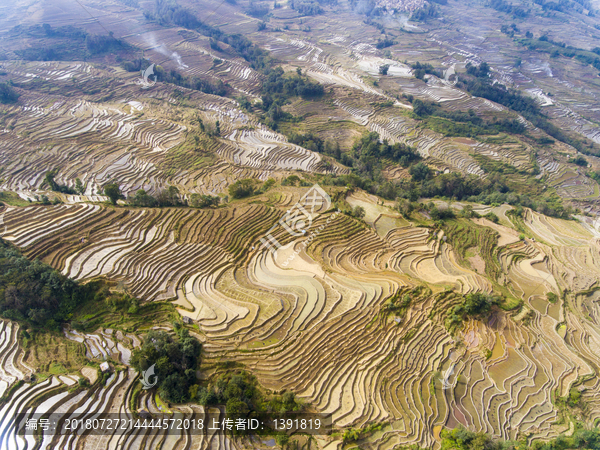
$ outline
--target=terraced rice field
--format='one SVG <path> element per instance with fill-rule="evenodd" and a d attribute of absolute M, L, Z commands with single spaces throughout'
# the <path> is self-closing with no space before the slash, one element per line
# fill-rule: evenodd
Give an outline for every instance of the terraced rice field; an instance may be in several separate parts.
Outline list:
<path fill-rule="evenodd" d="M 199 326 L 206 363 L 225 357 L 251 369 L 265 387 L 274 391 L 291 390 L 322 412 L 332 413 L 337 427 L 362 426 L 373 421 L 389 424 L 366 445 L 375 448 L 414 442 L 434 446 L 435 427 L 464 425 L 511 439 L 524 430 L 542 439 L 565 431 L 554 422 L 558 413 L 550 394 L 567 395 L 574 382 L 595 372 L 590 362 L 599 363 L 595 347 L 597 310 L 590 320 L 592 303 L 561 299 L 555 306 L 544 299 L 547 292 L 559 293 L 566 285 L 588 290 L 599 277 L 600 268 L 588 243 L 600 237 L 592 227 L 529 213 L 523 221 L 534 239 L 519 240 L 512 229 L 483 220 L 474 220 L 475 226 L 489 226 L 498 233 L 499 276 L 492 280 L 463 264 L 442 232 L 416 226 L 384 206 L 374 205 L 367 196 L 347 200 L 367 207 L 366 224 L 340 214 L 327 223 L 331 212 L 321 213 L 311 226 L 321 231 L 307 246 L 283 233 L 275 236 L 283 246 L 274 254 L 259 245 L 258 240 L 281 215 L 281 209 L 253 204 L 213 210 L 164 209 L 115 209 L 84 204 L 47 207 L 7 208 L 2 212 L 5 239 L 22 248 L 29 257 L 38 257 L 75 279 L 86 280 L 102 276 L 125 285 L 131 294 L 149 301 L 173 299 L 180 312 Z M 471 320 L 454 336 L 444 327 L 445 312 L 460 299 L 459 293 L 491 292 L 493 283 L 503 286 L 516 298 L 522 299 L 533 316 L 528 326 L 517 316 L 497 309 L 487 322 Z M 134 342 L 117 342 L 104 331 L 84 335 L 66 331 L 66 338 L 84 343 L 88 358 L 115 358 L 125 364 Z M 399 290 L 408 292 L 412 300 L 405 316 L 397 317 L 381 314 L 385 301 Z M 133 375 L 126 371 L 116 375 L 105 396 L 130 389 Z M 443 387 L 440 376 L 452 366 L 454 370 Z M 585 391 L 591 400 L 600 387 L 595 383 Z M 410 294 L 419 283 L 431 287 Z"/>
<path fill-rule="evenodd" d="M 84 334 L 69 330 L 64 331 L 66 339 L 85 345 L 86 356 L 92 361 L 107 360 L 121 368 L 106 378 L 105 384 L 95 385 L 90 390 L 72 391 L 72 387 L 77 384 L 79 377 L 88 377 L 93 384 L 97 378 L 97 367 L 83 367 L 79 372 L 40 378 L 23 360 L 24 354 L 18 342 L 18 325 L 4 320 L 0 325 L 0 354 L 2 358 L 2 371 L 0 375 L 0 396 L 9 393 L 10 402 L 0 403 L 0 447 L 20 450 L 33 448 L 50 449 L 58 448 L 65 449 L 87 448 L 91 445 L 109 449 L 128 448 L 137 448 L 141 445 L 152 448 L 179 449 L 205 445 L 227 445 L 228 439 L 223 436 L 213 435 L 207 436 L 175 431 L 166 437 L 149 429 L 125 432 L 116 431 L 97 434 L 82 429 L 76 433 L 59 434 L 40 428 L 35 437 L 31 432 L 17 434 L 16 429 L 23 429 L 27 421 L 33 418 L 37 420 L 45 414 L 68 421 L 74 419 L 91 420 L 111 414 L 119 414 L 119 418 L 135 420 L 134 412 L 130 408 L 132 396 L 136 395 L 138 405 L 150 413 L 161 413 L 151 392 L 136 393 L 134 388 L 139 376 L 133 369 L 127 367 L 132 349 L 140 345 L 140 339 L 135 335 L 102 328 L 93 334 Z M 189 408 L 179 416 L 189 417 L 193 410 Z M 34 382 L 30 381 L 32 374 Z"/>
<path fill-rule="evenodd" d="M 600 419 L 600 226 L 597 219 L 599 190 L 588 169 L 572 163 L 576 148 L 552 138 L 514 110 L 471 94 L 432 74 L 417 79 L 412 63 L 432 63 L 436 69 L 489 62 L 491 79 L 532 97 L 547 117 L 564 132 L 600 143 L 595 72 L 572 58 L 530 51 L 501 31 L 504 15 L 483 5 L 452 2 L 439 19 L 416 23 L 386 14 L 375 23 L 344 1 L 325 6 L 322 14 L 304 15 L 285 3 L 262 19 L 245 14 L 253 2 L 178 1 L 204 21 L 225 33 L 246 35 L 292 74 L 297 70 L 325 88 L 322 98 L 290 97 L 281 110 L 294 116 L 268 128 L 270 112 L 260 107 L 266 73 L 261 62 L 230 50 L 230 44 L 150 15 L 151 1 L 86 2 L 80 10 L 65 0 L 5 6 L 0 15 L 2 81 L 13 80 L 19 102 L 3 105 L 0 117 L 0 190 L 12 192 L 12 206 L 0 206 L 0 236 L 32 259 L 38 258 L 81 284 L 102 278 L 114 289 L 148 302 L 171 302 L 202 344 L 203 379 L 222 363 L 247 369 L 269 393 L 293 392 L 314 411 L 332 414 L 337 435 L 312 441 L 320 450 L 386 449 L 413 444 L 438 449 L 441 430 L 463 426 L 507 439 L 543 440 L 573 431 L 573 423 L 597 424 Z M 14 412 L 25 411 L 23 419 L 50 412 L 92 419 L 105 412 L 135 418 L 141 409 L 156 414 L 169 407 L 177 418 L 204 411 L 199 405 L 166 405 L 151 391 L 141 390 L 130 359 L 147 329 L 172 329 L 168 320 L 151 315 L 126 319 L 115 314 L 110 325 L 92 325 L 86 333 L 66 327 L 34 345 L 14 321 L 0 321 L 0 449 L 241 449 L 245 445 L 224 435 L 134 431 L 124 433 L 17 436 Z M 217 208 L 138 208 L 108 205 L 102 186 L 115 180 L 127 197 L 141 188 L 152 194 L 174 185 L 186 199 L 195 193 L 228 196 L 228 186 L 241 179 L 280 181 L 293 173 L 312 181 L 325 174 L 349 174 L 351 170 L 333 159 L 288 141 L 291 130 L 338 142 L 343 152 L 351 152 L 352 141 L 366 131 L 377 132 L 382 140 L 412 146 L 433 170 L 487 177 L 506 172 L 516 184 L 553 192 L 582 211 L 570 221 L 554 219 L 525 208 L 522 218 L 511 214 L 511 205 L 469 205 L 480 214 L 495 213 L 498 224 L 484 218 L 458 219 L 438 225 L 419 212 L 404 218 L 391 202 L 345 187 L 327 188 L 337 204 L 317 211 L 308 233 L 293 237 L 277 224 L 305 193 L 304 187 L 280 186 L 244 200 L 229 199 Z M 162 82 L 147 90 L 137 73 L 126 73 L 112 51 L 80 61 L 24 61 L 13 51 L 47 43 L 46 36 L 33 45 L 19 34 L 41 20 L 55 28 L 69 24 L 102 35 L 108 30 L 148 60 L 183 76 L 224 83 L 228 96 L 216 96 Z M 516 119 L 527 133 L 455 137 L 431 130 L 413 112 L 409 97 L 438 103 L 447 112 L 471 111 L 485 119 Z M 538 21 L 517 21 L 525 30 L 589 48 L 592 15 L 555 24 L 548 15 Z M 465 317 L 459 326 L 449 327 L 450 316 L 469 294 L 500 292 L 504 300 L 485 318 Z M 85 189 L 79 194 L 49 193 L 44 176 L 57 168 L 56 182 L 74 189 L 79 178 Z M 382 428 L 351 443 L 342 442 L 343 430 L 379 423 Z M 411 178 L 407 169 L 385 160 L 383 177 L 394 180 Z M 582 408 L 572 410 L 560 403 L 574 390 L 580 391 Z M 362 220 L 335 210 L 339 203 L 366 210 Z M 270 234 L 280 245 L 275 253 L 264 247 L 260 239 Z M 44 206 L 37 202 L 43 194 L 64 203 Z M 87 378 L 94 387 L 78 391 L 79 378 Z M 100 362 L 111 362 L 110 376 L 98 371 Z M 390 307 L 394 298 L 407 302 L 401 310 Z M 594 171 L 600 167 L 599 159 L 586 155 Z M 468 203 L 452 202 L 451 208 L 462 211 Z M 90 322 L 106 318 L 89 311 Z M 450 205 L 446 200 L 433 199 L 437 206 Z M 388 65 L 388 75 L 380 75 L 380 66 Z"/>
<path fill-rule="evenodd" d="M 40 191 L 47 170 L 61 168 L 55 181 L 74 188 L 76 178 L 80 178 L 85 188 L 84 196 L 65 197 L 66 202 L 97 201 L 103 185 L 113 179 L 120 183 L 125 194 L 133 193 L 139 189 L 155 192 L 169 185 L 175 185 L 185 193 L 219 194 L 230 184 L 240 178 L 256 178 L 265 180 L 277 171 L 296 170 L 325 172 L 320 155 L 287 142 L 285 137 L 268 129 L 241 111 L 235 101 L 187 90 L 185 104 L 181 100 L 182 91 L 173 87 L 155 92 L 140 90 L 136 75 L 122 73 L 108 81 L 106 72 L 85 64 L 43 63 L 5 64 L 14 81 L 31 87 L 24 95 L 19 105 L 9 108 L 0 137 L 0 163 L 3 167 L 3 180 L 0 188 L 23 192 Z M 198 119 L 209 125 L 219 121 L 222 138 L 211 139 L 199 132 Z M 79 98 L 68 95 L 74 77 L 84 94 Z M 190 144 L 190 132 L 201 136 L 199 143 Z M 348 170 L 334 164 L 332 171 L 344 173 Z"/>

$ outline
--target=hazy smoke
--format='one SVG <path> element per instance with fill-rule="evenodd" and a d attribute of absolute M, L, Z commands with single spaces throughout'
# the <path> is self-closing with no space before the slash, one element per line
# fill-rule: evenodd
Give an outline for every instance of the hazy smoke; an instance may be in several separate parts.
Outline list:
<path fill-rule="evenodd" d="M 180 55 L 176 52 L 171 52 L 168 48 L 164 43 L 158 43 L 154 35 L 150 33 L 143 36 L 145 43 L 155 50 L 164 55 L 168 57 L 172 60 L 177 63 L 179 69 L 189 67 L 185 64 L 184 64 Z"/>
<path fill-rule="evenodd" d="M 354 9 L 355 12 L 359 14 L 366 14 L 366 15 L 370 14 L 373 9 L 375 8 L 375 4 L 373 0 L 359 0 L 356 5 Z"/>

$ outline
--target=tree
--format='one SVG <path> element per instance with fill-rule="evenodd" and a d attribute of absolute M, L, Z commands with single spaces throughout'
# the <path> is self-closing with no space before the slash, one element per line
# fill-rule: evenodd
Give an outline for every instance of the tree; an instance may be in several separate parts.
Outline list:
<path fill-rule="evenodd" d="M 352 213 L 353 216 L 359 219 L 363 219 L 364 218 L 366 213 L 364 208 L 361 206 L 355 206 Z"/>
<path fill-rule="evenodd" d="M 5 104 L 13 103 L 17 102 L 19 96 L 14 89 L 10 83 L 0 83 L 0 103 Z"/>
<path fill-rule="evenodd" d="M 83 195 L 85 191 L 85 187 L 82 183 L 82 182 L 78 177 L 75 181 L 75 190 L 81 195 Z"/>
<path fill-rule="evenodd" d="M 429 178 L 431 174 L 431 169 L 425 164 L 420 162 L 410 167 L 409 172 L 412 177 L 413 181 L 423 181 Z"/>
<path fill-rule="evenodd" d="M 360 431 L 352 428 L 351 428 L 344 432 L 342 438 L 345 443 L 358 440 L 360 436 Z"/>
<path fill-rule="evenodd" d="M 408 218 L 414 209 L 413 205 L 412 204 L 409 200 L 401 198 L 398 198 L 397 201 L 396 205 L 396 209 L 406 218 Z"/>
<path fill-rule="evenodd" d="M 104 193 L 110 200 L 113 205 L 116 205 L 118 200 L 124 198 L 119 186 L 117 183 L 112 182 L 106 185 L 105 185 L 103 189 Z"/>
<path fill-rule="evenodd" d="M 75 309 L 83 303 L 94 296 L 94 282 L 81 286 L 38 260 L 31 261 L 24 257 L 14 248 L 0 238 L 0 316 L 13 320 L 27 322 L 31 325 L 52 329 L 57 329 L 58 325 L 69 319 Z"/>
<path fill-rule="evenodd" d="M 287 434 L 283 434 L 281 435 L 276 435 L 275 439 L 277 444 L 278 445 L 283 448 L 284 446 L 288 444 L 289 440 L 289 436 Z"/>
<path fill-rule="evenodd" d="M 379 66 L 379 74 L 384 76 L 388 74 L 389 66 L 390 68 L 389 64 L 386 64 Z"/>
<path fill-rule="evenodd" d="M 473 293 L 467 295 L 465 299 L 464 308 L 467 315 L 474 316 L 483 315 L 490 311 L 492 305 L 497 303 L 498 299 L 488 294 L 482 293 Z"/>
<path fill-rule="evenodd" d="M 426 103 L 419 99 L 414 99 L 412 103 L 413 107 L 413 111 L 416 115 L 421 116 L 427 116 L 433 113 L 434 109 L 431 103 Z"/>
<path fill-rule="evenodd" d="M 255 190 L 254 185 L 254 181 L 251 179 L 242 179 L 229 186 L 228 191 L 231 198 L 236 199 L 247 197 L 253 195 Z"/>
<path fill-rule="evenodd" d="M 160 385 L 160 390 L 163 395 L 167 399 L 176 403 L 182 403 L 187 401 L 187 396 L 189 392 L 189 388 L 185 390 L 183 388 L 185 382 L 182 376 L 178 373 L 173 373 L 168 375 Z"/>
<path fill-rule="evenodd" d="M 220 202 L 220 197 L 216 196 L 205 195 L 197 194 L 192 194 L 190 198 L 190 206 L 197 208 L 213 207 L 217 207 Z"/>
<path fill-rule="evenodd" d="M 586 159 L 581 155 L 577 155 L 576 157 L 569 159 L 569 162 L 577 165 L 583 167 L 587 167 L 588 165 L 588 163 Z"/>
<path fill-rule="evenodd" d="M 129 204 L 133 206 L 146 207 L 153 207 L 158 206 L 158 201 L 153 197 L 146 193 L 146 190 L 141 189 L 136 192 L 134 196 L 129 198 Z"/>
<path fill-rule="evenodd" d="M 55 170 L 46 172 L 45 177 L 45 181 L 48 185 L 51 190 L 54 191 L 58 191 L 58 186 L 54 179 L 57 171 L 55 168 Z"/>
<path fill-rule="evenodd" d="M 190 335 L 187 329 L 180 327 L 175 327 L 177 336 L 173 336 L 163 331 L 151 331 L 147 334 L 141 347 L 133 352 L 131 362 L 134 368 L 139 371 L 147 370 L 150 366 L 155 365 L 157 379 L 160 383 L 159 387 L 161 393 L 167 400 L 178 403 L 184 402 L 189 399 L 190 388 L 197 383 L 195 372 L 200 361 L 200 354 L 201 346 L 200 342 Z"/>
<path fill-rule="evenodd" d="M 163 207 L 168 206 L 179 206 L 183 203 L 180 200 L 180 196 L 178 188 L 174 186 L 170 186 L 166 189 L 163 189 L 155 196 L 159 206 Z"/>
<path fill-rule="evenodd" d="M 58 172 L 58 169 L 54 169 L 54 170 L 46 172 L 45 181 L 48 185 L 52 191 L 68 194 L 76 194 L 75 190 L 65 185 L 58 184 L 55 180 L 55 177 Z"/>
<path fill-rule="evenodd" d="M 248 413 L 249 409 L 247 404 L 241 400 L 237 398 L 230 398 L 226 404 L 226 410 L 228 414 L 235 415 L 239 415 Z"/>

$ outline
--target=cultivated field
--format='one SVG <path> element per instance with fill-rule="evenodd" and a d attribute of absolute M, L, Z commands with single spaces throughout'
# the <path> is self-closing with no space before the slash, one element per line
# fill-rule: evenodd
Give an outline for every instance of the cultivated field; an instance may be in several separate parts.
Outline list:
<path fill-rule="evenodd" d="M 548 11 L 534 1 L 527 18 L 492 9 L 492 4 L 456 2 L 377 2 L 386 12 L 367 14 L 352 1 L 322 2 L 318 14 L 302 13 L 292 2 L 183 0 L 174 3 L 196 14 L 203 26 L 191 27 L 177 15 L 159 16 L 159 2 L 128 0 L 105 1 L 29 0 L 0 8 L 0 81 L 18 94 L 18 100 L 0 106 L 0 236 L 32 260 L 38 259 L 84 286 L 102 280 L 111 292 L 140 301 L 126 314 L 89 301 L 77 317 L 79 324 L 31 334 L 8 315 L 0 323 L 0 449 L 244 449 L 251 443 L 228 435 L 143 432 L 18 436 L 14 413 L 94 416 L 107 412 L 135 418 L 144 411 L 182 417 L 205 410 L 197 403 L 170 405 L 153 390 L 142 390 L 131 360 L 149 330 L 173 331 L 180 324 L 202 343 L 200 384 L 232 367 L 250 372 L 267 394 L 294 393 L 310 411 L 333 414 L 333 435 L 296 441 L 296 450 L 392 449 L 411 444 L 439 449 L 442 430 L 461 426 L 505 439 L 547 440 L 600 422 L 600 196 L 597 147 L 600 142 L 597 69 L 583 57 L 566 57 L 568 50 L 598 54 L 600 24 L 592 13 Z M 462 74 L 485 61 L 490 65 L 489 84 L 506 86 L 510 95 L 522 94 L 540 109 L 537 116 L 476 95 L 444 78 L 443 70 L 453 66 Z M 142 189 L 156 197 L 172 186 L 191 204 L 193 193 L 220 197 L 218 206 L 134 207 L 125 197 L 112 205 L 103 188 L 116 182 L 126 198 Z M 455 172 L 479 185 L 494 179 L 494 194 L 513 195 L 513 200 L 478 200 L 454 193 L 419 199 L 420 188 Z M 420 179 L 399 159 L 377 155 L 361 159 L 357 139 L 376 131 L 382 144 L 404 144 L 414 149 L 430 173 Z M 315 182 L 329 194 L 333 204 L 316 210 L 306 233 L 288 233 L 282 224 Z M 66 50 L 49 30 L 69 30 L 67 26 L 104 36 L 109 30 L 120 46 L 101 53 L 85 52 L 88 35 Z M 263 90 L 276 65 L 286 70 L 277 82 L 314 82 L 323 87 L 322 96 Z M 143 57 L 180 82 L 148 84 L 140 71 L 126 71 L 127 63 Z M 498 295 L 488 314 L 459 314 L 466 301 L 480 294 Z M 574 207 L 570 220 L 543 215 L 526 198 Z M 255 180 L 255 194 L 237 199 L 228 187 L 246 178 Z M 183 87 L 185 79 L 223 88 L 218 96 L 209 89 Z M 419 21 L 409 12 L 431 6 L 438 14 Z M 24 57 L 55 45 L 64 56 Z M 467 116 L 483 125 L 466 129 L 454 126 Z M 260 242 L 266 235 L 280 243 L 275 253 Z M 404 182 L 388 197 L 378 187 Z M 234 48 L 236 33 L 254 45 Z M 500 131 L 500 123 L 512 122 L 520 132 Z M 431 218 L 436 209 L 455 212 L 437 220 Z M 265 449 L 277 444 L 258 440 L 251 445 Z M 60 193 L 46 180 L 52 170 Z M 438 113 L 417 114 L 419 104 Z M 536 51 L 533 44 L 554 46 L 548 51 Z M 344 434 L 351 428 L 360 431 L 354 440 Z M 431 65 L 423 76 L 417 64 Z"/>

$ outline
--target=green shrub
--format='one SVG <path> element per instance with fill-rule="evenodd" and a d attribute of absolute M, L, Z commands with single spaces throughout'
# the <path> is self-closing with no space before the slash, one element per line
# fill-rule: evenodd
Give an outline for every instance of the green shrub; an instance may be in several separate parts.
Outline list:
<path fill-rule="evenodd" d="M 244 198 L 252 195 L 255 193 L 254 180 L 250 179 L 243 179 L 237 181 L 229 186 L 228 190 L 230 198 L 237 199 Z"/>

